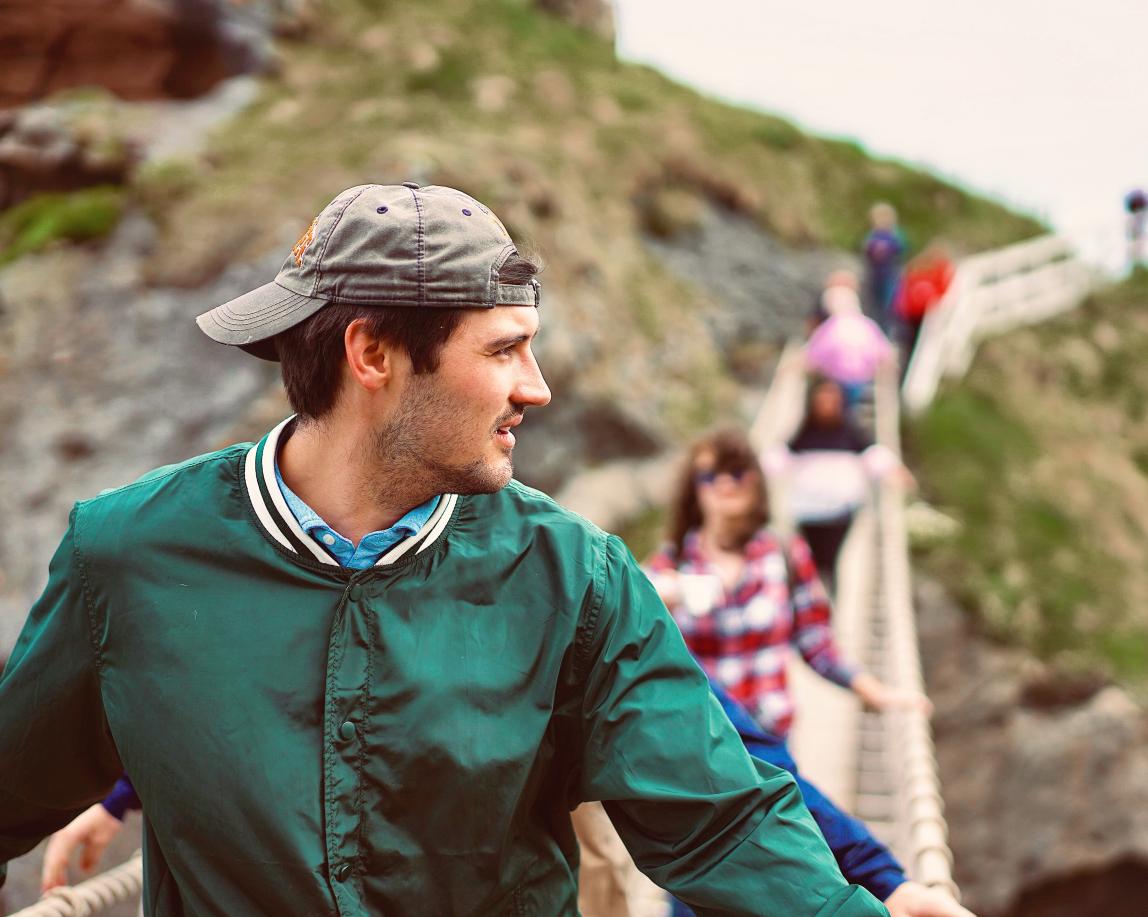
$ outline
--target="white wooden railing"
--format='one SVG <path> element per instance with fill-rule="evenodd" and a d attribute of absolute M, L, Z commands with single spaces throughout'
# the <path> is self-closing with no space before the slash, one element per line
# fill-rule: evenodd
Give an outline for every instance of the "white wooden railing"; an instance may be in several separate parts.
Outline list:
<path fill-rule="evenodd" d="M 970 365 L 979 341 L 986 337 L 1017 326 L 1042 321 L 1078 305 L 1096 285 L 1096 272 L 1079 258 L 1070 244 L 1061 237 L 1049 235 L 966 258 L 959 263 L 951 286 L 939 304 L 927 314 L 902 386 L 902 398 L 906 411 L 916 415 L 930 404 L 942 379 L 947 376 L 962 377 Z"/>

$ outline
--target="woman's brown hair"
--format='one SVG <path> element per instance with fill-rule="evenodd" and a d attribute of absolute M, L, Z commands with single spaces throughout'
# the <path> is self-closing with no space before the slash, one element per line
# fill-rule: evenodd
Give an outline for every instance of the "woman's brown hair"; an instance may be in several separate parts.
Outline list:
<path fill-rule="evenodd" d="M 698 501 L 695 469 L 698 456 L 709 453 L 714 457 L 714 470 L 718 472 L 747 470 L 756 472 L 757 496 L 754 506 L 738 530 L 739 542 L 730 547 L 742 548 L 769 519 L 765 476 L 754 450 L 745 433 L 737 428 L 725 428 L 702 437 L 691 444 L 680 470 L 670 514 L 668 539 L 675 556 L 680 558 L 686 534 L 702 524 L 702 512 Z"/>

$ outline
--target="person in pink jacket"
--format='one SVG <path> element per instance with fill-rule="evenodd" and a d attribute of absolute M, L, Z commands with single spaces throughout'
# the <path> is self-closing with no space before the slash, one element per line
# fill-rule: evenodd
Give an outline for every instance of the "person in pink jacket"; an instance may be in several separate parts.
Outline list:
<path fill-rule="evenodd" d="M 894 358 L 894 348 L 877 323 L 863 314 L 856 293 L 843 287 L 834 289 L 832 298 L 826 297 L 826 306 L 830 317 L 815 329 L 806 346 L 805 360 L 809 372 L 837 381 L 845 391 L 850 405 L 855 404 L 866 387 L 871 385 L 880 366 Z"/>

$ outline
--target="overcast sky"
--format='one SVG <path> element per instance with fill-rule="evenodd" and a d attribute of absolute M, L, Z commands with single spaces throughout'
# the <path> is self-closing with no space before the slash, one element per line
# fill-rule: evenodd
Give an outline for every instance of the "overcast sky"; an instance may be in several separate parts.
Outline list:
<path fill-rule="evenodd" d="M 1106 250 L 1121 258 L 1122 197 L 1133 186 L 1148 185 L 1148 7 L 1146 0 L 963 0 L 962 4 L 896 0 L 883 2 L 768 0 L 616 0 L 620 52 L 625 58 L 646 62 L 713 95 L 787 116 L 818 133 L 856 138 L 873 151 L 920 163 L 1048 218 L 1096 257 Z"/>

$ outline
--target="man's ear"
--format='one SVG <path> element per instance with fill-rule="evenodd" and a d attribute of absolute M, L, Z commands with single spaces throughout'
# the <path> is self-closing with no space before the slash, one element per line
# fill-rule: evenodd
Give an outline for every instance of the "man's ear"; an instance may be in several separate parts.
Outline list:
<path fill-rule="evenodd" d="M 396 365 L 394 345 L 371 334 L 366 319 L 356 319 L 346 327 L 344 337 L 345 357 L 352 377 L 358 385 L 368 392 L 375 392 L 394 382 Z"/>

